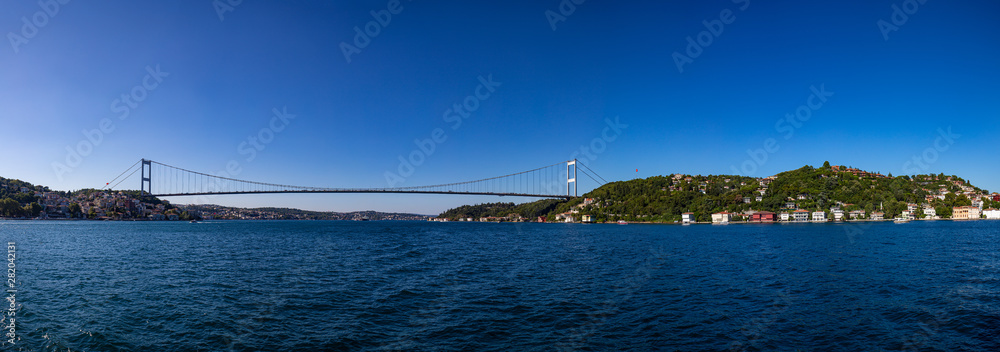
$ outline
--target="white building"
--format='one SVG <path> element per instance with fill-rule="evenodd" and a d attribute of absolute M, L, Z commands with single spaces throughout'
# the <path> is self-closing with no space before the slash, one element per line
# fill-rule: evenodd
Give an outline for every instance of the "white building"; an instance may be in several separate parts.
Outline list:
<path fill-rule="evenodd" d="M 683 213 L 682 216 L 682 222 L 685 223 L 694 223 L 696 222 L 694 213 Z"/>
<path fill-rule="evenodd" d="M 810 213 L 806 210 L 798 210 L 792 213 L 794 221 L 808 221 L 809 215 Z"/>
<path fill-rule="evenodd" d="M 789 221 L 791 214 L 786 212 L 784 212 L 780 214 L 780 221 Z"/>
<path fill-rule="evenodd" d="M 937 218 L 936 209 L 932 207 L 928 206 L 923 208 L 923 210 L 925 217 L 930 219 Z"/>
<path fill-rule="evenodd" d="M 873 212 L 871 215 L 871 220 L 879 221 L 884 220 L 884 213 L 880 212 Z"/>
<path fill-rule="evenodd" d="M 723 212 L 722 213 L 718 213 L 712 214 L 712 222 L 715 223 L 729 223 L 732 218 L 733 213 Z"/>
<path fill-rule="evenodd" d="M 573 216 L 573 212 L 564 212 L 566 213 L 561 213 L 556 215 L 555 217 L 555 221 L 559 222 L 560 221 L 568 223 L 570 223 L 574 221 Z"/>
<path fill-rule="evenodd" d="M 901 218 L 906 219 L 912 220 L 916 218 L 915 217 L 914 213 L 908 210 L 902 212 Z"/>
<path fill-rule="evenodd" d="M 835 221 L 843 221 L 845 217 L 845 214 L 843 210 L 837 209 L 832 212 Z"/>
<path fill-rule="evenodd" d="M 855 210 L 849 212 L 849 216 L 853 219 L 864 219 L 866 215 L 866 211 L 862 210 Z"/>
<path fill-rule="evenodd" d="M 826 220 L 826 213 L 822 211 L 812 212 L 812 221 L 825 222 Z"/>
<path fill-rule="evenodd" d="M 986 219 L 1000 219 L 1000 210 L 991 208 L 983 211 L 984 216 L 985 215 Z"/>

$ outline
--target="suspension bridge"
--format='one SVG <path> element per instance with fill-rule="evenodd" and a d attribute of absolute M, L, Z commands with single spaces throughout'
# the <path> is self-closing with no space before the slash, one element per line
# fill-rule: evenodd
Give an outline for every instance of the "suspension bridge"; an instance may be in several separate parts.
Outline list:
<path fill-rule="evenodd" d="M 139 173 L 140 189 L 144 194 L 159 197 L 289 193 L 389 193 L 508 196 L 570 199 L 578 196 L 578 174 L 584 174 L 600 186 L 608 182 L 595 172 L 575 159 L 525 171 L 475 180 L 423 186 L 378 188 L 337 188 L 300 186 L 244 180 L 189 170 L 146 159 L 141 159 L 105 185 L 104 189 L 113 190 L 127 180 L 133 180 L 134 174 Z"/>

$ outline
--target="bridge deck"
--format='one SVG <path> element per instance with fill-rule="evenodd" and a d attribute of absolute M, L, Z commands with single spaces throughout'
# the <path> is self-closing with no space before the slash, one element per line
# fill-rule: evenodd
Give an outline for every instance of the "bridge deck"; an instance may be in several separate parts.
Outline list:
<path fill-rule="evenodd" d="M 370 190 L 348 189 L 335 189 L 333 190 L 306 190 L 264 191 L 222 192 L 179 193 L 169 194 L 151 194 L 157 197 L 192 196 L 207 195 L 268 194 L 295 193 L 387 193 L 410 194 L 442 194 L 465 195 L 513 196 L 520 197 L 549 198 L 553 198 L 572 199 L 576 196 L 564 195 L 532 194 L 516 193 L 467 192 L 437 191 L 403 190 Z"/>

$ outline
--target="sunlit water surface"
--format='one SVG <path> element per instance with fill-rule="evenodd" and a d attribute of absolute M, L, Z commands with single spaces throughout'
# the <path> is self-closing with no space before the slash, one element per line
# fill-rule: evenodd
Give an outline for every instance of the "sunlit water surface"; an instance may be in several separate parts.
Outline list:
<path fill-rule="evenodd" d="M 14 345 L 4 341 L 6 351 L 387 351 L 442 350 L 497 351 L 517 350 L 752 351 L 999 351 L 1000 341 L 1000 221 L 907 223 L 695 226 L 385 222 L 72 222 L 0 221 L 0 241 L 16 242 L 17 310 Z"/>

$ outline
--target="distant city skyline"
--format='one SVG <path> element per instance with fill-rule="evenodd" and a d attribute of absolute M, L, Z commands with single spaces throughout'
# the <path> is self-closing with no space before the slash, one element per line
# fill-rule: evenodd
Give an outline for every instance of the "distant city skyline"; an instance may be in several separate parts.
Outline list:
<path fill-rule="evenodd" d="M 94 3 L 46 1 L 6 3 L 0 25 L 7 41 L 0 49 L 0 121 L 5 136 L 0 139 L 0 175 L 62 190 L 101 187 L 142 157 L 197 171 L 228 174 L 239 179 L 318 187 L 401 187 L 465 181 L 523 171 L 576 157 L 610 181 L 670 174 L 736 174 L 761 177 L 826 161 L 885 174 L 954 174 L 993 192 L 1000 191 L 1000 171 L 995 154 L 1000 127 L 996 97 L 1000 91 L 1000 23 L 994 20 L 1000 4 L 989 1 L 826 1 L 805 3 L 734 0 L 672 2 L 655 4 L 563 1 L 482 3 L 379 0 L 337 3 L 309 0 L 292 3 L 214 1 L 175 3 L 113 1 Z M 281 207 L 343 212 L 366 210 L 432 214 L 463 204 L 533 200 L 503 197 L 420 195 L 308 194 L 211 197 L 207 203 L 243 207 Z M 584 178 L 580 194 L 596 186 Z M 175 197 L 171 203 L 189 203 L 193 198 Z M 138 181 L 118 188 L 139 189 Z"/>

